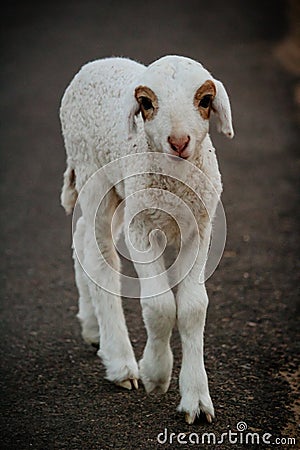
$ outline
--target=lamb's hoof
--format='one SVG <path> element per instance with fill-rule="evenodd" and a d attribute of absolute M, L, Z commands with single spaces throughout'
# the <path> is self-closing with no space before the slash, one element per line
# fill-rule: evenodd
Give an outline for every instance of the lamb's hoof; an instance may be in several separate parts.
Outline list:
<path fill-rule="evenodd" d="M 143 377 L 142 380 L 147 394 L 154 392 L 158 394 L 165 394 L 168 390 L 170 382 L 168 379 L 166 382 L 162 381 L 157 381 L 155 382 L 150 380 L 145 377 Z"/>
<path fill-rule="evenodd" d="M 208 413 L 206 414 L 205 414 L 207 422 L 210 423 L 212 423 L 213 419 L 211 415 Z"/>
<path fill-rule="evenodd" d="M 128 390 L 132 390 L 136 389 L 137 390 L 139 386 L 138 385 L 138 380 L 135 378 L 131 379 L 129 379 L 119 382 L 114 383 L 116 384 L 116 385 Z"/>
<path fill-rule="evenodd" d="M 196 418 L 196 414 L 192 414 L 186 413 L 185 416 L 185 420 L 189 425 L 193 424 Z M 208 413 L 205 413 L 205 416 L 208 423 L 212 423 L 213 419 L 212 415 Z"/>
<path fill-rule="evenodd" d="M 140 377 L 147 393 L 155 392 L 160 394 L 164 394 L 168 391 L 170 383 L 172 367 L 173 358 L 171 351 L 169 354 L 169 359 L 164 361 L 158 361 L 157 364 L 147 363 L 145 358 L 139 361 Z"/>

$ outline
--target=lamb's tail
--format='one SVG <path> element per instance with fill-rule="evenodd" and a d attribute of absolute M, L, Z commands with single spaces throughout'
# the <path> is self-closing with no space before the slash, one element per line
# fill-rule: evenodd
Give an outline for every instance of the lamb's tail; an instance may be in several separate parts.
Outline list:
<path fill-rule="evenodd" d="M 71 214 L 75 205 L 78 195 L 78 193 L 76 189 L 76 179 L 75 170 L 72 168 L 68 166 L 65 172 L 64 173 L 64 180 L 61 195 L 61 203 L 65 210 L 67 214 Z"/>

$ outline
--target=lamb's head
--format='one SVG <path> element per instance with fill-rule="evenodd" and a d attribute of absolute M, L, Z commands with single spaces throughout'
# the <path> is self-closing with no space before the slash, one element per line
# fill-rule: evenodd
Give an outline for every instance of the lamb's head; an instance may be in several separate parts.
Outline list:
<path fill-rule="evenodd" d="M 234 134 L 231 119 L 231 111 L 228 96 L 222 83 L 214 79 L 206 69 L 199 63 L 188 58 L 176 56 L 166 56 L 156 61 L 146 68 L 142 76 L 130 89 L 130 99 L 127 103 L 130 109 L 128 113 L 129 125 L 129 134 L 135 133 L 135 115 L 141 113 L 144 123 L 144 129 L 151 146 L 157 151 L 186 158 L 191 157 L 208 132 L 209 128 L 209 120 L 211 112 L 216 113 L 218 121 L 218 129 L 231 139 Z"/>

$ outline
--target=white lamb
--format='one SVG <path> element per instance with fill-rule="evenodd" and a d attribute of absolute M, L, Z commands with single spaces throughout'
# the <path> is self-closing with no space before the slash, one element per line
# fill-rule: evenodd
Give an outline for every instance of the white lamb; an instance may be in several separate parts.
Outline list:
<path fill-rule="evenodd" d="M 201 410 L 210 423 L 214 415 L 203 358 L 203 336 L 208 299 L 204 283 L 198 283 L 207 256 L 212 228 L 211 224 L 222 189 L 221 179 L 216 156 L 208 131 L 211 110 L 216 114 L 220 131 L 231 138 L 233 134 L 229 99 L 222 83 L 214 79 L 201 64 L 185 57 L 167 56 L 156 61 L 148 67 L 124 58 L 108 58 L 86 64 L 74 78 L 63 96 L 60 113 L 67 158 L 67 164 L 61 198 L 62 205 L 69 214 L 73 210 L 78 194 L 82 216 L 77 223 L 74 239 L 74 255 L 76 282 L 79 292 L 79 314 L 83 337 L 86 342 L 100 345 L 99 354 L 106 368 L 107 379 L 127 389 L 137 388 L 140 377 L 148 393 L 156 389 L 166 393 L 170 382 L 173 361 L 170 340 L 173 327 L 177 324 L 182 343 L 182 364 L 179 381 L 181 400 L 178 410 L 185 412 L 186 421 L 192 424 Z M 122 224 L 120 218 L 114 222 L 116 230 L 112 232 L 112 222 L 121 200 L 126 198 L 123 217 L 126 239 L 140 282 L 142 311 L 148 337 L 142 360 L 138 367 L 129 338 L 121 303 L 120 260 L 111 235 L 117 235 Z M 168 244 L 181 250 L 177 273 L 177 291 L 174 295 L 161 251 L 164 243 L 158 228 L 164 233 Z M 97 183 L 88 182 L 99 168 L 108 167 L 110 162 L 116 162 Z M 183 209 L 183 202 L 191 212 L 197 226 L 196 233 Z M 168 174 L 168 164 L 172 172 L 184 177 L 185 183 Z M 137 259 L 136 254 L 149 256 L 144 261 Z M 200 243 L 199 251 L 195 252 L 197 238 Z M 98 211 L 100 197 L 104 199 Z"/>

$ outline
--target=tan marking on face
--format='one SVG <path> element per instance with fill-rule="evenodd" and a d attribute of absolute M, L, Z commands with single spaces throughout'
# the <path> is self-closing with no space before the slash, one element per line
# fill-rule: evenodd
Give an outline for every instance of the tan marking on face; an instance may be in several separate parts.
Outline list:
<path fill-rule="evenodd" d="M 212 102 L 215 97 L 216 93 L 216 89 L 215 85 L 212 80 L 207 80 L 196 92 L 194 98 L 194 105 L 199 111 L 201 116 L 205 119 L 209 119 L 211 110 L 212 108 Z M 210 96 L 211 100 L 208 102 L 208 106 L 205 105 L 206 96 Z M 204 104 L 203 106 L 199 103 L 203 100 Z"/>
<path fill-rule="evenodd" d="M 135 96 L 140 106 L 140 110 L 142 114 L 143 119 L 146 120 L 152 120 L 156 114 L 158 110 L 158 100 L 156 94 L 149 88 L 145 86 L 140 86 L 135 89 Z"/>

